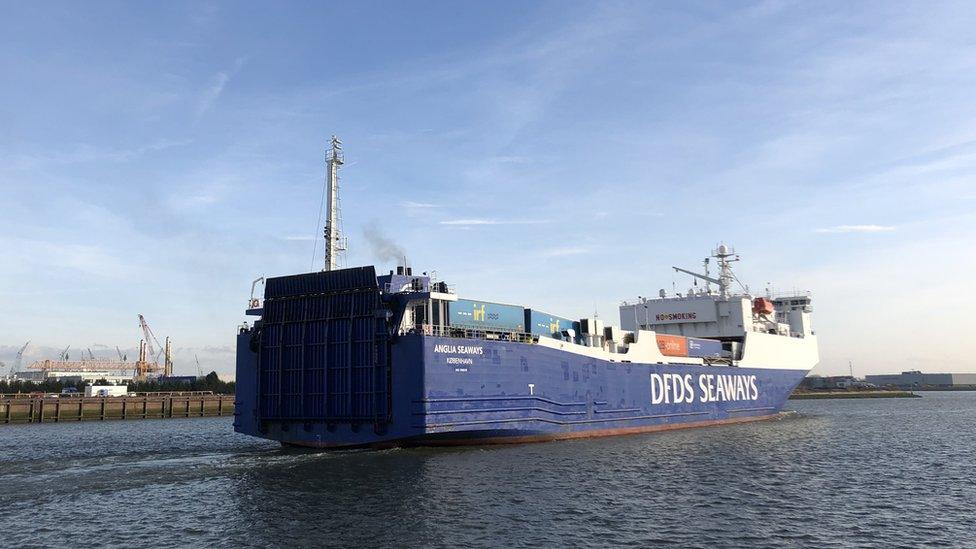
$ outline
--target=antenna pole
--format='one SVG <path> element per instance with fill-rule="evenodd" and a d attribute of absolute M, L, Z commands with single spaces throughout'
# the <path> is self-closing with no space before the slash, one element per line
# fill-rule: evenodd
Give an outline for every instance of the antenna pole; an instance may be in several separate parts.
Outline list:
<path fill-rule="evenodd" d="M 341 218 L 339 208 L 339 169 L 344 163 L 341 141 L 333 134 L 330 144 L 330 148 L 326 155 L 327 167 L 327 210 L 326 223 L 324 228 L 325 246 L 324 271 L 334 271 L 338 265 L 339 253 L 346 251 L 346 242 L 340 231 Z"/>
<path fill-rule="evenodd" d="M 717 249 L 713 251 L 712 257 L 716 258 L 719 266 L 719 275 L 718 280 L 720 295 L 722 299 L 727 299 L 730 294 L 731 283 L 736 279 L 732 271 L 731 263 L 740 260 L 733 249 L 725 244 L 720 244 Z"/>
<path fill-rule="evenodd" d="M 710 276 L 709 269 L 710 258 L 706 257 L 703 262 L 704 266 L 705 284 L 705 292 L 707 295 L 711 295 L 710 281 L 708 280 L 709 274 Z"/>

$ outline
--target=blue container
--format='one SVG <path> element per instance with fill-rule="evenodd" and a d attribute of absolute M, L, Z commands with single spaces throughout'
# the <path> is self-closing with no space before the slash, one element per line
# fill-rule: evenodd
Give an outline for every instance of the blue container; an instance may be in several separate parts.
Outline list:
<path fill-rule="evenodd" d="M 576 334 L 580 334 L 579 322 L 549 314 L 541 311 L 529 309 L 525 309 L 524 313 L 527 330 L 530 334 L 551 337 L 558 337 L 561 332 L 570 329 L 574 330 Z"/>
<path fill-rule="evenodd" d="M 470 328 L 521 332 L 525 330 L 524 309 L 520 306 L 500 304 L 496 303 L 463 299 L 459 299 L 455 302 L 449 302 L 449 325 Z"/>
<path fill-rule="evenodd" d="M 687 337 L 688 352 L 687 356 L 701 358 L 717 358 L 721 357 L 722 345 L 720 341 L 706 339 Z"/>

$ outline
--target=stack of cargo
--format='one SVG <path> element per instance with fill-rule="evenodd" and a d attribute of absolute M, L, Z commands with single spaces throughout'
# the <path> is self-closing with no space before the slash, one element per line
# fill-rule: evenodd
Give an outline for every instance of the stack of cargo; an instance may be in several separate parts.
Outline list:
<path fill-rule="evenodd" d="M 524 309 L 520 306 L 464 299 L 449 303 L 449 326 L 462 327 L 491 331 L 525 332 L 525 318 Z"/>
<path fill-rule="evenodd" d="M 561 340 L 561 332 L 571 330 L 576 334 L 580 334 L 580 327 L 579 322 L 549 314 L 538 310 L 528 309 L 524 309 L 524 321 L 528 332 L 534 335 L 557 338 Z"/>
<path fill-rule="evenodd" d="M 720 341 L 698 338 L 661 334 L 656 334 L 657 344 L 661 353 L 666 356 L 681 357 L 708 358 L 720 358 L 722 350 L 722 345 Z"/>
<path fill-rule="evenodd" d="M 702 358 L 720 358 L 722 354 L 722 343 L 719 341 L 707 339 L 688 337 L 688 356 Z"/>

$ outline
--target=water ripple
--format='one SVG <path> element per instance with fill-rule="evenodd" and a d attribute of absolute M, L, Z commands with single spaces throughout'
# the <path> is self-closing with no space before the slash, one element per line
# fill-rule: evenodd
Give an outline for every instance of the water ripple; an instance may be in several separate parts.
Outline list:
<path fill-rule="evenodd" d="M 976 393 L 929 393 L 919 400 L 801 401 L 790 404 L 799 412 L 777 421 L 647 435 L 515 446 L 318 453 L 296 450 L 234 434 L 228 418 L 12 426 L 0 428 L 0 518 L 2 546 L 63 546 L 80 539 L 94 547 L 149 545 L 160 547 L 217 546 L 573 547 L 866 547 L 971 546 L 974 533 L 976 425 Z"/>

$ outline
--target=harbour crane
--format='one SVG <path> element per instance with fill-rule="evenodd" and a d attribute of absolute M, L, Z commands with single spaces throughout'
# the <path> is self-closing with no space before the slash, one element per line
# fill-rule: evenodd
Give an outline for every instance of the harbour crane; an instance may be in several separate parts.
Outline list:
<path fill-rule="evenodd" d="M 163 347 L 158 340 L 142 314 L 138 314 L 138 318 L 144 335 L 147 348 L 147 353 L 149 357 L 152 357 L 153 362 L 158 362 L 159 354 L 163 351 Z M 153 342 L 155 342 L 156 347 L 153 346 Z"/>
<path fill-rule="evenodd" d="M 160 344 L 158 340 L 142 314 L 138 314 L 140 326 L 144 335 L 144 339 L 140 343 L 140 356 L 135 365 L 134 372 L 136 378 L 142 378 L 151 373 L 156 373 L 160 371 L 159 358 L 160 354 L 167 348 Z"/>
<path fill-rule="evenodd" d="M 60 354 L 60 359 L 63 363 L 64 362 L 68 361 L 69 358 L 68 351 L 70 349 L 70 345 L 68 345 Z"/>
<path fill-rule="evenodd" d="M 202 378 L 203 377 L 202 370 L 200 363 L 196 354 L 194 356 L 198 372 L 198 378 Z"/>
<path fill-rule="evenodd" d="M 121 351 L 117 345 L 116 348 L 119 359 L 120 362 L 124 362 L 127 360 L 127 356 L 121 352 Z"/>
<path fill-rule="evenodd" d="M 21 349 L 17 352 L 14 365 L 11 373 L 18 371 L 20 371 L 22 362 L 23 355 L 30 343 L 30 340 L 23 345 Z"/>

